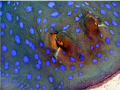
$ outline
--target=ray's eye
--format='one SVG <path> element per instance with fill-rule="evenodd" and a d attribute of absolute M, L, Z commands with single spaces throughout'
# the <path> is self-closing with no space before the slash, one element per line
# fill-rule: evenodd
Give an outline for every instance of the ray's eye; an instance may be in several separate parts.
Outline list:
<path fill-rule="evenodd" d="M 61 33 L 57 35 L 56 38 L 56 42 L 57 46 L 63 49 L 64 50 L 71 50 L 72 46 L 72 40 L 66 35 L 62 33 Z"/>
<path fill-rule="evenodd" d="M 92 14 L 88 13 L 85 15 L 85 19 L 84 24 L 87 30 L 87 33 L 90 33 L 94 34 L 98 32 L 98 24 L 100 23 L 99 19 L 95 18 Z"/>
<path fill-rule="evenodd" d="M 87 17 L 85 21 L 85 25 L 86 27 L 89 31 L 90 32 L 96 32 L 98 28 L 98 23 L 91 17 Z"/>
<path fill-rule="evenodd" d="M 63 47 L 64 43 L 62 41 L 56 40 L 58 47 L 60 46 Z"/>
<path fill-rule="evenodd" d="M 70 51 L 71 50 L 73 46 L 73 42 L 69 36 L 67 34 L 59 32 L 53 32 L 52 34 L 51 32 L 50 39 L 50 45 L 53 49 L 57 49 L 60 48 L 66 51 Z"/>

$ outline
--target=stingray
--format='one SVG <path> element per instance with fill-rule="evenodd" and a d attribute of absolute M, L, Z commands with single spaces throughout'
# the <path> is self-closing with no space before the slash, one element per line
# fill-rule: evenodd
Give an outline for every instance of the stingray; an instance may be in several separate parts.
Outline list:
<path fill-rule="evenodd" d="M 0 2 L 0 24 L 1 32 L 0 30 L 1 40 L 0 44 L 1 50 L 1 60 L 0 75 L 1 85 L 0 83 L 1 90 L 22 90 L 20 89 L 27 90 L 81 90 L 102 81 L 120 69 L 120 12 L 119 8 L 120 6 L 120 2 L 109 2 L 111 1 L 103 2 L 92 2 L 70 1 L 66 2 L 54 1 L 49 2 L 45 1 L 33 2 L 28 1 L 12 2 L 8 1 L 8 2 L 2 1 L 4 2 Z"/>

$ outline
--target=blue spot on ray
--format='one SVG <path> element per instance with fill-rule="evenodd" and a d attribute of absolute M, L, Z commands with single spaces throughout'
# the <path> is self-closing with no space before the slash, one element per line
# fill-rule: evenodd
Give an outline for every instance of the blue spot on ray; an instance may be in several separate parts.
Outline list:
<path fill-rule="evenodd" d="M 65 51 L 63 51 L 63 54 L 65 54 Z"/>
<path fill-rule="evenodd" d="M 43 23 L 46 23 L 47 21 L 47 19 L 43 19 Z"/>
<path fill-rule="evenodd" d="M 20 62 L 19 64 L 19 61 L 16 61 L 15 64 L 15 66 L 19 66 Z"/>
<path fill-rule="evenodd" d="M 108 25 L 110 24 L 106 21 L 104 21 L 106 25 Z"/>
<path fill-rule="evenodd" d="M 58 67 L 55 67 L 55 71 L 58 71 Z"/>
<path fill-rule="evenodd" d="M 16 82 L 16 78 L 15 79 L 14 77 L 13 82 Z"/>
<path fill-rule="evenodd" d="M 113 50 L 109 50 L 109 53 L 112 54 L 115 52 Z"/>
<path fill-rule="evenodd" d="M 4 69 L 9 69 L 9 66 L 5 66 Z"/>
<path fill-rule="evenodd" d="M 28 11 L 28 13 L 32 11 L 32 7 L 31 6 L 27 6 L 26 11 L 27 13 Z"/>
<path fill-rule="evenodd" d="M 2 8 L 2 2 L 0 0 L 0 8 Z"/>
<path fill-rule="evenodd" d="M 78 76 L 82 76 L 82 72 L 80 72 L 79 71 Z"/>
<path fill-rule="evenodd" d="M 117 7 L 117 3 L 116 2 L 112 2 L 112 5 L 115 7 Z"/>
<path fill-rule="evenodd" d="M 41 65 L 42 64 L 42 60 L 38 60 L 38 64 Z"/>
<path fill-rule="evenodd" d="M 90 46 L 90 49 L 93 50 L 95 48 L 92 46 Z"/>
<path fill-rule="evenodd" d="M 114 35 L 114 34 L 113 30 L 109 30 L 112 35 Z"/>
<path fill-rule="evenodd" d="M 14 10 L 16 10 L 16 7 L 14 7 Z"/>
<path fill-rule="evenodd" d="M 20 44 L 21 40 L 19 36 L 18 35 L 14 35 L 16 36 L 14 37 L 17 44 Z"/>
<path fill-rule="evenodd" d="M 53 81 L 53 77 L 52 76 L 48 76 L 50 77 L 48 78 L 50 83 L 54 82 Z"/>
<path fill-rule="evenodd" d="M 101 3 L 100 6 L 102 9 L 104 7 Z"/>
<path fill-rule="evenodd" d="M 33 33 L 35 32 L 33 27 L 31 27 L 30 30 L 31 35 L 35 34 Z"/>
<path fill-rule="evenodd" d="M 119 17 L 119 16 L 118 12 L 114 11 L 113 10 L 113 14 L 117 17 Z"/>
<path fill-rule="evenodd" d="M 10 64 L 6 61 L 4 64 L 4 66 L 5 64 L 4 69 L 8 69 L 10 67 L 8 65 Z"/>
<path fill-rule="evenodd" d="M 49 8 L 53 8 L 55 6 L 55 2 L 48 2 L 48 6 Z"/>
<path fill-rule="evenodd" d="M 48 59 L 46 62 L 46 66 L 50 66 L 50 61 Z"/>
<path fill-rule="evenodd" d="M 27 74 L 27 78 L 28 80 L 32 79 L 32 74 L 28 73 L 30 74 Z"/>
<path fill-rule="evenodd" d="M 101 53 L 97 53 L 97 57 L 100 58 L 101 58 Z"/>
<path fill-rule="evenodd" d="M 45 90 L 46 90 L 46 86 L 43 86 L 42 89 Z"/>
<path fill-rule="evenodd" d="M 74 57 L 70 57 L 70 61 L 74 62 L 75 60 L 75 58 Z"/>
<path fill-rule="evenodd" d="M 10 2 L 10 1 L 8 1 L 7 3 L 9 6 Z"/>
<path fill-rule="evenodd" d="M 82 3 L 81 5 L 84 7 L 86 5 Z"/>
<path fill-rule="evenodd" d="M 120 47 L 120 42 L 116 42 L 116 46 L 119 47 Z"/>
<path fill-rule="evenodd" d="M 52 90 L 55 90 L 54 86 L 53 88 L 52 86 Z"/>
<path fill-rule="evenodd" d="M 20 83 L 17 83 L 17 86 L 20 86 Z"/>
<path fill-rule="evenodd" d="M 55 27 L 56 25 L 56 23 L 52 23 L 51 26 L 51 27 Z"/>
<path fill-rule="evenodd" d="M 25 41 L 28 46 L 29 44 L 29 40 L 27 38 L 26 41 Z"/>
<path fill-rule="evenodd" d="M 72 13 L 72 11 L 68 11 L 67 14 L 69 17 Z"/>
<path fill-rule="evenodd" d="M 79 10 L 75 9 L 74 8 L 74 12 L 77 12 Z"/>
<path fill-rule="evenodd" d="M 75 17 L 75 20 L 76 22 L 79 21 L 79 17 Z"/>
<path fill-rule="evenodd" d="M 79 67 L 83 67 L 83 64 L 79 64 Z"/>
<path fill-rule="evenodd" d="M 57 10 L 56 12 L 52 12 L 50 16 L 53 17 L 55 17 L 59 16 L 59 12 Z"/>
<path fill-rule="evenodd" d="M 39 16 L 37 19 L 37 24 L 40 24 L 41 20 L 41 18 Z"/>
<path fill-rule="evenodd" d="M 77 5 L 74 7 L 79 8 L 80 8 L 80 5 Z"/>
<path fill-rule="evenodd" d="M 39 70 L 41 68 L 40 64 L 36 64 L 36 68 Z"/>
<path fill-rule="evenodd" d="M 10 64 L 7 62 L 4 63 L 5 67 L 6 66 Z"/>
<path fill-rule="evenodd" d="M 17 73 L 18 73 L 19 70 L 16 68 L 14 70 L 15 75 Z"/>
<path fill-rule="evenodd" d="M 34 57 L 37 61 L 39 59 L 39 55 L 36 53 L 35 52 Z"/>
<path fill-rule="evenodd" d="M 92 8 L 95 10 L 96 10 L 96 8 Z"/>
<path fill-rule="evenodd" d="M 66 67 L 64 65 L 60 65 L 60 69 L 63 71 L 65 71 Z"/>
<path fill-rule="evenodd" d="M 1 22 L 1 28 L 4 29 L 5 29 L 5 23 Z"/>
<path fill-rule="evenodd" d="M 6 35 L 5 34 L 4 31 L 1 31 L 0 34 L 2 36 Z"/>
<path fill-rule="evenodd" d="M 2 76 L 6 75 L 4 74 L 6 73 L 2 73 Z"/>
<path fill-rule="evenodd" d="M 16 68 L 21 69 L 21 67 L 19 66 Z"/>
<path fill-rule="evenodd" d="M 102 15 L 106 15 L 105 9 L 104 11 L 102 8 L 101 13 Z"/>
<path fill-rule="evenodd" d="M 36 84 L 36 87 L 37 89 L 41 87 L 40 86 L 39 84 Z"/>
<path fill-rule="evenodd" d="M 82 13 L 79 13 L 79 17 L 82 17 Z"/>
<path fill-rule="evenodd" d="M 52 55 L 52 62 L 55 63 L 56 61 L 56 60 Z"/>
<path fill-rule="evenodd" d="M 107 61 L 108 59 L 107 55 L 106 57 L 105 55 L 104 60 Z"/>
<path fill-rule="evenodd" d="M 14 48 L 11 52 L 12 56 L 16 56 L 17 52 Z"/>
<path fill-rule="evenodd" d="M 17 5 L 19 5 L 19 2 L 16 2 Z"/>
<path fill-rule="evenodd" d="M 42 29 L 38 30 L 41 32 L 42 32 Z"/>
<path fill-rule="evenodd" d="M 67 6 L 70 6 L 74 4 L 74 2 L 72 1 L 68 1 L 67 4 Z"/>
<path fill-rule="evenodd" d="M 13 6 L 15 6 L 15 3 L 13 3 Z"/>
<path fill-rule="evenodd" d="M 107 44 L 110 44 L 110 38 L 107 37 L 105 40 Z"/>
<path fill-rule="evenodd" d="M 73 75 L 71 73 L 69 76 L 68 74 L 68 78 L 70 81 L 73 77 Z"/>
<path fill-rule="evenodd" d="M 39 74 L 37 77 L 37 79 L 38 81 L 41 77 Z"/>
<path fill-rule="evenodd" d="M 7 77 L 11 74 L 7 73 L 6 76 Z"/>
<path fill-rule="evenodd" d="M 46 54 L 50 54 L 50 49 L 46 49 Z"/>
<path fill-rule="evenodd" d="M 28 63 L 29 61 L 29 57 L 28 56 L 24 56 L 23 59 L 24 63 Z"/>
<path fill-rule="evenodd" d="M 87 2 L 84 3 L 89 6 L 89 3 Z"/>
<path fill-rule="evenodd" d="M 19 20 L 19 16 L 17 16 L 16 18 L 17 22 Z"/>
<path fill-rule="evenodd" d="M 30 90 L 33 90 L 33 88 L 30 88 Z"/>
<path fill-rule="evenodd" d="M 48 32 L 48 28 L 44 28 L 46 29 L 43 31 Z"/>
<path fill-rule="evenodd" d="M 71 26 L 69 24 L 65 26 L 64 25 L 63 29 L 67 29 Z"/>
<path fill-rule="evenodd" d="M 39 43 L 40 47 L 43 47 L 43 42 L 41 42 Z"/>
<path fill-rule="evenodd" d="M 79 27 L 78 27 L 75 29 L 76 33 L 80 33 L 80 31 L 81 31 Z"/>
<path fill-rule="evenodd" d="M 7 50 L 7 46 L 6 45 L 2 45 L 1 50 L 4 52 L 8 51 Z"/>
<path fill-rule="evenodd" d="M 10 13 L 8 13 L 10 12 L 6 13 L 6 16 L 9 22 L 13 21 L 12 20 L 12 17 Z"/>
<path fill-rule="evenodd" d="M 75 66 L 73 65 L 70 66 L 71 70 L 75 70 Z"/>
<path fill-rule="evenodd" d="M 105 4 L 106 8 L 111 9 L 110 5 L 109 4 Z"/>
<path fill-rule="evenodd" d="M 58 85 L 59 90 L 61 87 L 61 85 Z"/>
<path fill-rule="evenodd" d="M 3 14 L 2 10 L 1 12 L 0 10 L 0 16 L 4 15 Z"/>
<path fill-rule="evenodd" d="M 1 57 L 1 61 L 5 60 L 4 59 L 4 57 Z"/>
<path fill-rule="evenodd" d="M 92 11 L 89 11 L 89 13 L 92 13 Z"/>
<path fill-rule="evenodd" d="M 24 25 L 22 21 L 21 20 L 19 24 L 20 28 L 23 28 Z"/>
<path fill-rule="evenodd" d="M 38 14 L 41 14 L 42 12 L 41 8 L 39 11 L 38 9 Z"/>
<path fill-rule="evenodd" d="M 97 59 L 93 59 L 93 63 L 97 63 Z"/>
<path fill-rule="evenodd" d="M 112 20 L 111 23 L 113 26 L 118 26 L 117 22 Z"/>
<path fill-rule="evenodd" d="M 80 55 L 80 61 L 83 61 L 84 59 L 83 55 L 84 57 L 84 54 L 82 52 Z"/>
<path fill-rule="evenodd" d="M 24 85 L 22 83 L 21 88 L 24 88 Z"/>

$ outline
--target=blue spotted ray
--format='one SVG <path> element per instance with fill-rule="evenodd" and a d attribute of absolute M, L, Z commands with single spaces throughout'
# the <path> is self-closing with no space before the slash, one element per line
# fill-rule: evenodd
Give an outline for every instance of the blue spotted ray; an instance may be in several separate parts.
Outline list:
<path fill-rule="evenodd" d="M 2 90 L 38 90 L 36 89 L 43 90 L 80 90 L 95 84 L 103 80 L 117 71 L 120 67 L 120 54 L 119 56 L 120 48 L 120 13 L 119 9 L 120 5 L 120 2 L 72 2 L 74 1 L 62 2 L 13 2 L 7 1 L 9 2 L 0 2 L 0 8 L 1 8 L 0 12 L 1 44 L 1 60 L 0 64 L 1 64 L 0 72 L 1 78 L 0 77 L 1 82 L 0 86 Z"/>

